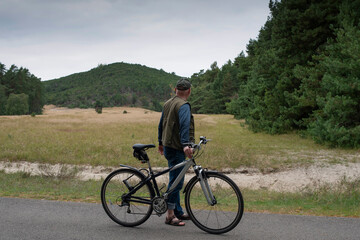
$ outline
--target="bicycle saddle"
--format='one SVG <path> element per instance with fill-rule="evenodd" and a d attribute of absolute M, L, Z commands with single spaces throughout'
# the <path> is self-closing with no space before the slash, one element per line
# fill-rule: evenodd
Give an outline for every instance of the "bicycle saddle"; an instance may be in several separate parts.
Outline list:
<path fill-rule="evenodd" d="M 133 149 L 136 151 L 145 150 L 149 148 L 153 148 L 156 146 L 153 144 L 135 144 L 134 146 L 133 144 Z"/>

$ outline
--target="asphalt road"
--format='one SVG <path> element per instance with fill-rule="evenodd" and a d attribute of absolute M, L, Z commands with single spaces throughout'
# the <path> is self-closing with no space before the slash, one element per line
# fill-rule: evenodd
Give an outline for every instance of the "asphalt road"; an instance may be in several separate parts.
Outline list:
<path fill-rule="evenodd" d="M 192 240 L 197 239 L 201 240 L 224 239 L 249 239 L 254 240 L 277 239 L 327 239 L 353 239 L 360 240 L 360 219 L 351 218 L 317 217 L 251 213 L 245 213 L 239 225 L 233 231 L 220 235 L 212 235 L 204 232 L 196 227 L 190 220 L 185 227 L 175 227 L 164 224 L 164 217 L 153 216 L 145 223 L 139 227 L 131 228 L 122 227 L 111 221 L 104 212 L 101 205 L 97 204 L 66 202 L 9 198 L 0 198 L 0 240 L 29 239 L 90 239 L 105 240 L 118 239 L 125 240 L 130 239 L 139 240 L 144 239 L 148 240 L 155 239 L 160 240 L 171 239 Z"/>

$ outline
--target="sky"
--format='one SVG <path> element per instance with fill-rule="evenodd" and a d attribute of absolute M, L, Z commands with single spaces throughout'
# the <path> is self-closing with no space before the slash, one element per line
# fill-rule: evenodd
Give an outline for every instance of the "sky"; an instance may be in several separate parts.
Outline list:
<path fill-rule="evenodd" d="M 12 64 L 26 68 L 33 74 L 43 80 L 49 80 L 69 75 L 74 73 L 87 71 L 101 64 L 110 64 L 116 62 L 124 62 L 145 65 L 184 77 L 190 77 L 194 73 L 209 69 L 211 64 L 216 61 L 219 67 L 238 56 L 243 50 L 246 54 L 246 46 L 250 39 L 257 39 L 259 31 L 265 23 L 270 12 L 268 6 L 269 0 L 151 0 L 0 0 L 0 63 L 5 64 L 8 70 Z"/>

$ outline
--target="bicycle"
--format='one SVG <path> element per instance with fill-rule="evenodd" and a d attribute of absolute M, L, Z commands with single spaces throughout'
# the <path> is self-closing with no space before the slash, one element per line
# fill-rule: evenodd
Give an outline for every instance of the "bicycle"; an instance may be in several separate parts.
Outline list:
<path fill-rule="evenodd" d="M 230 178 L 219 172 L 215 171 L 211 171 L 196 164 L 195 159 L 203 153 L 202 148 L 210 139 L 206 139 L 206 137 L 200 137 L 200 144 L 193 144 L 189 145 L 194 149 L 193 157 L 172 167 L 156 173 L 152 169 L 146 150 L 156 146 L 152 144 L 135 144 L 133 155 L 143 163 L 148 163 L 148 168 L 139 169 L 129 166 L 120 164 L 121 168 L 110 173 L 105 179 L 102 185 L 101 192 L 101 197 L 102 205 L 106 213 L 114 222 L 127 227 L 131 227 L 139 225 L 143 223 L 151 216 L 154 210 L 159 217 L 167 211 L 167 198 L 186 173 L 190 167 L 194 169 L 195 176 L 190 179 L 184 189 L 185 197 L 185 206 L 188 214 L 195 225 L 204 231 L 214 234 L 219 234 L 227 232 L 236 227 L 242 218 L 244 208 L 243 197 L 238 187 Z M 171 188 L 166 190 L 164 193 L 159 189 L 156 178 L 164 174 L 182 167 L 184 168 L 174 182 Z"/>

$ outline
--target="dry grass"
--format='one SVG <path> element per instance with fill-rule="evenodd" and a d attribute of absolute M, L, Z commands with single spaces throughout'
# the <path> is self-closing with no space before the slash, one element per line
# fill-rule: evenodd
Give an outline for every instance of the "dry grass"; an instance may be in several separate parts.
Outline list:
<path fill-rule="evenodd" d="M 102 114 L 97 114 L 94 109 L 77 109 L 57 108 L 53 106 L 46 106 L 44 114 L 36 117 L 26 116 L 0 116 L 0 161 L 24 161 L 45 163 L 82 164 L 116 166 L 121 163 L 138 166 L 142 166 L 132 155 L 132 145 L 136 143 L 157 144 L 157 127 L 160 117 L 160 113 L 138 108 L 119 107 L 113 108 L 104 108 Z M 264 171 L 270 171 L 302 165 L 354 162 L 360 162 L 360 150 L 329 149 L 323 146 L 317 145 L 310 139 L 304 139 L 295 134 L 271 135 L 250 132 L 240 121 L 236 120 L 230 115 L 195 115 L 196 137 L 203 135 L 214 140 L 208 144 L 205 154 L 197 161 L 203 166 L 216 169 L 250 167 L 258 168 Z M 165 158 L 159 155 L 155 149 L 147 151 L 154 166 L 166 166 Z"/>

